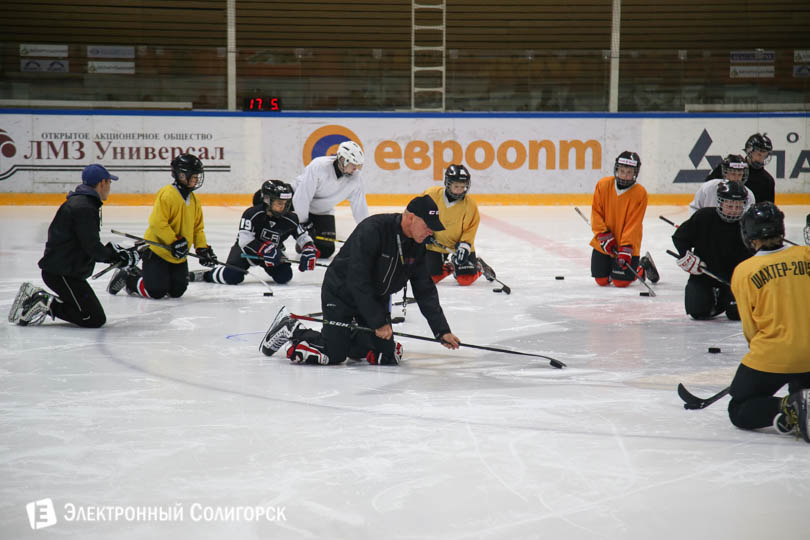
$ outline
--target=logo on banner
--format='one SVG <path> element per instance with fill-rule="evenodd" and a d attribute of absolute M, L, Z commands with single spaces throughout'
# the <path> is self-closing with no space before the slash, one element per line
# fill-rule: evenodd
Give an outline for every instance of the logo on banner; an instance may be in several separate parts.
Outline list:
<path fill-rule="evenodd" d="M 14 141 L 8 133 L 4 130 L 0 128 L 0 175 L 7 170 L 2 162 L 4 158 L 11 158 L 15 156 L 17 152 Z"/>
<path fill-rule="evenodd" d="M 345 127 L 337 125 L 327 125 L 316 130 L 307 138 L 303 146 L 302 158 L 304 166 L 308 165 L 314 158 L 336 154 L 338 146 L 342 143 L 350 140 L 355 142 L 360 145 L 365 152 L 365 150 L 358 136 L 352 131 Z"/>
<path fill-rule="evenodd" d="M 679 170 L 673 182 L 676 183 L 702 183 L 709 174 L 722 160 L 722 156 L 718 155 L 707 155 L 707 152 L 713 141 L 705 128 L 689 153 L 689 158 L 693 165 L 694 169 Z M 704 157 L 705 157 L 710 167 L 709 169 L 698 169 Z"/>
<path fill-rule="evenodd" d="M 57 519 L 53 503 L 50 498 L 45 498 L 26 504 L 26 509 L 31 529 L 36 530 L 46 528 L 56 524 Z"/>

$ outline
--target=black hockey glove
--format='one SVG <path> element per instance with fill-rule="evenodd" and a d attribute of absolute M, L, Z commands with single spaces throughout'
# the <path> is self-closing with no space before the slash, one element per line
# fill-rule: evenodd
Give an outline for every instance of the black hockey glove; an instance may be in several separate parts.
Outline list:
<path fill-rule="evenodd" d="M 117 259 L 111 262 L 117 262 L 119 267 L 126 267 L 135 266 L 140 261 L 141 257 L 136 247 L 127 248 L 111 242 L 109 245 L 114 251 Z"/>
<path fill-rule="evenodd" d="M 469 256 L 471 252 L 471 245 L 465 242 L 460 242 L 456 244 L 456 249 L 455 253 L 451 257 L 451 261 L 455 267 L 463 266 L 468 262 Z"/>
<path fill-rule="evenodd" d="M 189 251 L 188 243 L 186 239 L 181 237 L 176 240 L 170 245 L 171 249 L 171 253 L 174 258 L 181 259 L 187 256 Z"/>
<path fill-rule="evenodd" d="M 199 258 L 199 261 L 201 265 L 211 268 L 215 267 L 217 265 L 218 261 L 212 249 L 209 245 L 208 247 L 200 248 L 196 249 L 196 253 Z"/>

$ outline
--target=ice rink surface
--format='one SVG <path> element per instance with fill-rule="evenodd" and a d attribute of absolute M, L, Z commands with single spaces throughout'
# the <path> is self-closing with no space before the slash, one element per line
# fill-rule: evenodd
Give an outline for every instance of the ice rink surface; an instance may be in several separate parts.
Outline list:
<path fill-rule="evenodd" d="M 571 207 L 483 207 L 476 249 L 513 293 L 496 293 L 484 278 L 464 289 L 449 278 L 437 286 L 451 329 L 465 342 L 549 355 L 567 363 L 568 369 L 554 370 L 544 360 L 464 348 L 451 352 L 434 343 L 402 339 L 407 357 L 399 367 L 375 367 L 359 361 L 336 367 L 297 366 L 258 351 L 259 340 L 283 304 L 295 313 L 317 312 L 323 269 L 295 275 L 290 285 L 274 287 L 273 298 L 256 279 L 237 286 L 191 283 L 183 299 L 147 300 L 106 293 L 107 276 L 92 282 L 108 316 L 102 330 L 81 329 L 49 319 L 39 327 L 0 326 L 0 538 L 166 538 L 517 539 L 807 539 L 810 522 L 810 445 L 769 431 L 745 432 L 731 426 L 726 411 L 728 397 L 703 410 L 685 411 L 675 389 L 679 381 L 703 397 L 727 386 L 747 346 L 738 321 L 692 322 L 683 312 L 683 289 L 687 276 L 666 253 L 673 230 L 659 215 L 681 222 L 689 216 L 686 207 L 649 206 L 646 214 L 643 251 L 651 251 L 662 276 L 654 297 L 640 297 L 641 283 L 625 289 L 599 288 L 589 276 L 590 229 Z M 55 207 L 0 207 L 0 309 L 6 314 L 21 281 L 43 286 L 37 265 Z M 206 233 L 217 254 L 224 258 L 234 240 L 242 208 L 205 207 Z M 113 228 L 141 236 L 150 208 L 105 206 L 102 239 L 131 243 L 109 233 Z M 46 498 L 53 500 L 57 524 L 34 532 L 30 527 L 25 504 Z M 800 243 L 807 207 L 786 206 L 787 237 Z M 400 332 L 431 335 L 416 305 L 410 305 Z M 233 507 L 268 508 L 275 519 L 223 519 Z M 338 237 L 344 239 L 354 225 L 347 207 L 338 208 Z M 144 511 L 179 508 L 176 519 L 160 521 Z M 722 348 L 721 354 L 708 354 L 709 345 Z M 373 207 L 373 213 L 399 210 Z"/>

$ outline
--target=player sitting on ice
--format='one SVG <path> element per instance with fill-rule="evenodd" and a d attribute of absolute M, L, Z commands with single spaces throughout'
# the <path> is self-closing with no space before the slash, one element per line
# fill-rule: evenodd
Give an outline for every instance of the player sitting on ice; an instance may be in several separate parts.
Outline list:
<path fill-rule="evenodd" d="M 444 186 L 434 186 L 423 192 L 432 198 L 438 207 L 440 218 L 445 227 L 443 231 L 435 232 L 434 237 L 439 244 L 456 249 L 449 257 L 444 247 L 428 242 L 426 260 L 433 282 L 437 283 L 452 273 L 459 285 L 470 285 L 481 276 L 482 270 L 475 253 L 474 242 L 480 220 L 478 208 L 474 200 L 466 196 L 471 184 L 470 172 L 462 164 L 451 164 L 444 173 Z"/>
<path fill-rule="evenodd" d="M 312 239 L 301 227 L 297 215 L 290 210 L 293 192 L 290 185 L 279 180 L 268 180 L 263 183 L 261 190 L 262 198 L 260 203 L 245 210 L 242 215 L 236 240 L 229 253 L 227 264 L 248 270 L 251 265 L 261 266 L 276 283 L 282 284 L 290 281 L 293 274 L 290 263 L 284 256 L 283 242 L 292 235 L 301 249 L 299 264 L 299 271 L 314 270 L 318 254 Z M 224 284 L 236 285 L 243 281 L 245 274 L 223 266 L 219 266 L 213 269 L 196 270 L 189 273 L 189 281 L 203 281 Z"/>
<path fill-rule="evenodd" d="M 656 284 L 659 279 L 659 274 L 649 252 L 639 259 L 643 233 L 642 224 L 647 204 L 647 193 L 644 187 L 637 183 L 641 163 L 639 155 L 634 152 L 624 151 L 616 158 L 614 166 L 614 175 L 605 177 L 598 181 L 594 192 L 591 216 L 591 225 L 594 235 L 590 243 L 593 248 L 591 262 L 591 273 L 598 285 L 606 286 L 612 283 L 617 287 L 626 287 L 637 278 L 629 268 L 635 268 L 638 275 Z"/>

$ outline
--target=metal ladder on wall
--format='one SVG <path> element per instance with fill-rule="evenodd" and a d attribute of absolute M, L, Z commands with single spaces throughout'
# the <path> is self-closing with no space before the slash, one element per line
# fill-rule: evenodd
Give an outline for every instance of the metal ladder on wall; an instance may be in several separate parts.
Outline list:
<path fill-rule="evenodd" d="M 412 18 L 411 65 L 411 109 L 415 111 L 435 111 L 444 112 L 445 108 L 446 62 L 446 0 L 440 0 L 433 4 L 423 3 L 416 0 L 412 0 Z M 416 99 L 422 93 L 440 93 L 440 105 L 432 107 L 418 107 Z M 432 11 L 441 11 L 441 24 L 417 24 L 417 12 L 429 12 Z M 439 72 L 441 81 L 440 86 L 419 86 L 418 74 L 429 72 Z M 420 40 L 416 33 L 420 30 L 432 30 L 441 32 L 441 45 L 426 45 L 421 43 L 429 43 L 436 40 L 424 39 Z M 428 62 L 417 53 L 421 52 L 436 52 L 441 58 L 440 65 Z"/>

